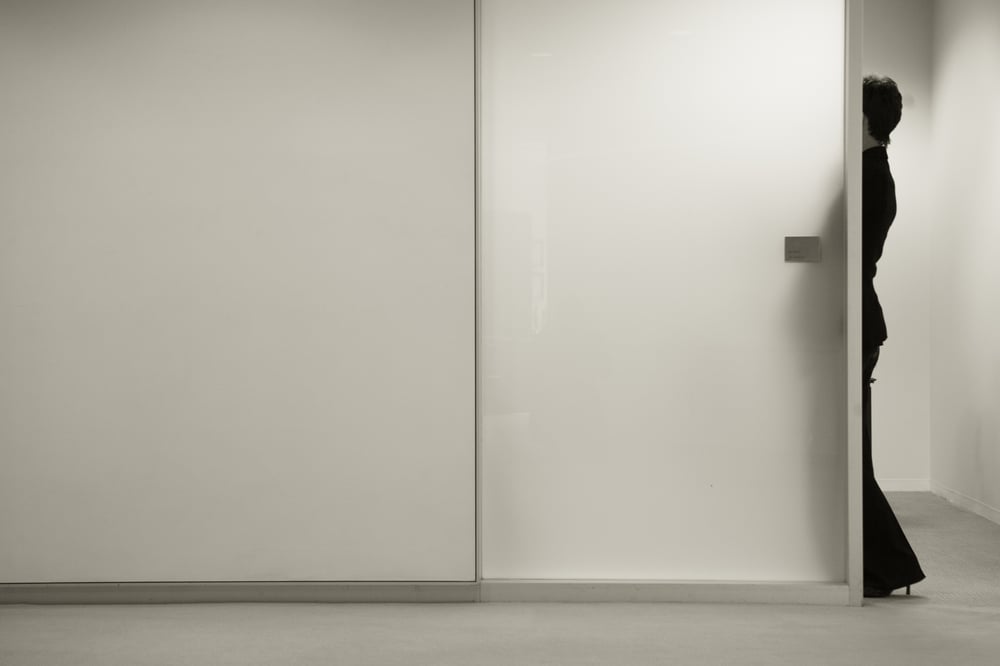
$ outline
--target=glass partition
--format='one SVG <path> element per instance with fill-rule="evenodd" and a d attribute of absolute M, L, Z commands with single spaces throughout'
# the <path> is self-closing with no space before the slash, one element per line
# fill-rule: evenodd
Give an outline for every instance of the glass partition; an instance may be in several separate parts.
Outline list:
<path fill-rule="evenodd" d="M 843 148 L 844 7 L 843 0 L 700 0 L 660 2 L 645 0 L 482 0 L 483 578 L 844 581 L 846 494 Z M 785 261 L 785 236 L 819 237 L 820 261 Z"/>

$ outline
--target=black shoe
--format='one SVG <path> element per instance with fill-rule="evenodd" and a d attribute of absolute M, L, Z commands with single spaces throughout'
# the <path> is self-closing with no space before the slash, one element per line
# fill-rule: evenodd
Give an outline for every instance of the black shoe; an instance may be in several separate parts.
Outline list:
<path fill-rule="evenodd" d="M 864 597 L 869 598 L 874 598 L 891 596 L 894 590 L 890 589 L 865 585 L 864 588 Z M 906 595 L 910 596 L 910 585 L 906 585 Z"/>

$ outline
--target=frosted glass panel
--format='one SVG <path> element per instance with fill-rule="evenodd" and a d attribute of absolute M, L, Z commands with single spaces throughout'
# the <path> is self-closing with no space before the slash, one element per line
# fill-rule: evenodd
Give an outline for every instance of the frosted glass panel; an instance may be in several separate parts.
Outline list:
<path fill-rule="evenodd" d="M 0 135 L 0 460 L 0 582 L 264 580 L 470 580 L 475 578 L 474 21 L 472 0 L 277 0 L 237 2 L 89 0 L 85 2 L 0 3 L 0 82 L 4 103 Z"/>
<path fill-rule="evenodd" d="M 844 8 L 841 0 L 560 1 L 556 0 L 483 0 L 483 576 L 489 578 L 843 580 L 846 517 L 844 403 L 843 88 Z M 820 236 L 821 263 L 785 263 L 784 236 Z"/>

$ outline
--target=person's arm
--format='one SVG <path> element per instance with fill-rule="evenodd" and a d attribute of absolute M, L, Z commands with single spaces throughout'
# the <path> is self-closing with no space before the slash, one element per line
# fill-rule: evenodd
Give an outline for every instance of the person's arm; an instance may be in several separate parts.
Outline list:
<path fill-rule="evenodd" d="M 875 257 L 878 220 L 880 214 L 880 202 L 884 201 L 884 185 L 881 186 L 875 170 L 868 168 L 863 168 L 862 181 L 862 270 L 865 277 L 873 277 L 875 272 L 876 256 Z"/>

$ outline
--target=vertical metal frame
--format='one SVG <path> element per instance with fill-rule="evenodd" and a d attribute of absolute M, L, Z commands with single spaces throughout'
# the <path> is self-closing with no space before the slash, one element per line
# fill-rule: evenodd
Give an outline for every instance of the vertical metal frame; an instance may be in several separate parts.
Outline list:
<path fill-rule="evenodd" d="M 846 288 L 845 299 L 847 328 L 846 333 L 847 387 L 847 513 L 847 581 L 849 588 L 849 606 L 860 606 L 863 602 L 863 499 L 862 476 L 862 421 L 861 330 L 862 174 L 861 152 L 862 138 L 862 76 L 864 0 L 845 0 L 845 48 L 844 171 L 846 223 Z"/>
<path fill-rule="evenodd" d="M 474 404 L 475 408 L 475 431 L 474 435 L 475 455 L 475 562 L 476 601 L 480 600 L 478 584 L 482 582 L 482 481 L 481 356 L 482 323 L 481 236 L 481 171 L 480 167 L 481 115 L 481 0 L 473 0 L 474 42 L 473 72 L 474 86 L 474 266 L 475 354 L 474 364 L 475 390 Z"/>

